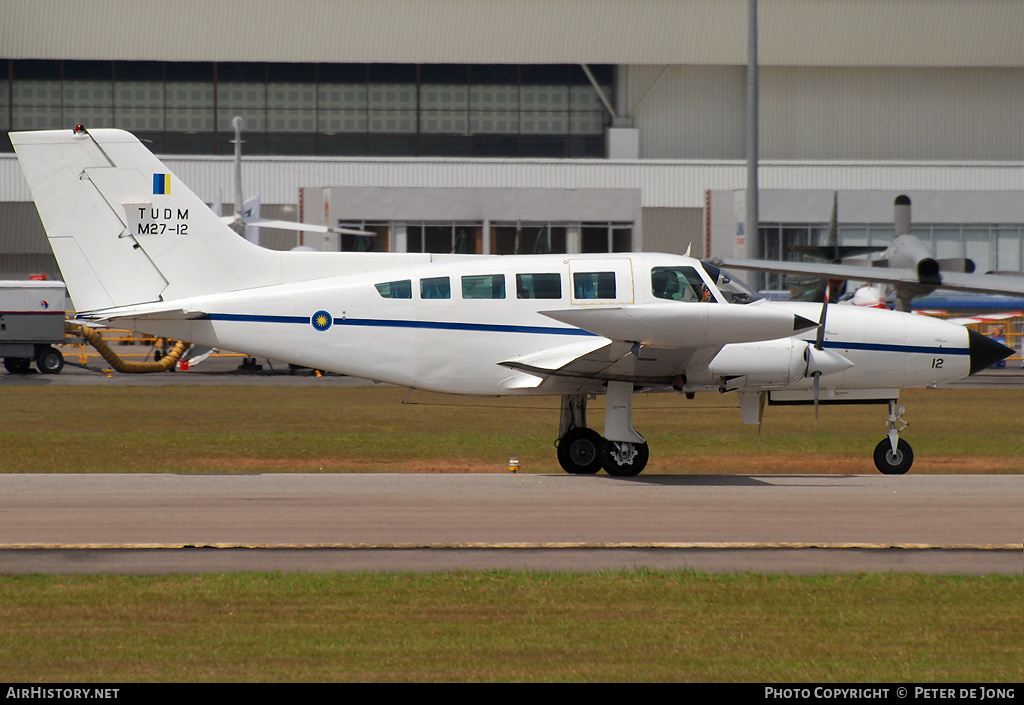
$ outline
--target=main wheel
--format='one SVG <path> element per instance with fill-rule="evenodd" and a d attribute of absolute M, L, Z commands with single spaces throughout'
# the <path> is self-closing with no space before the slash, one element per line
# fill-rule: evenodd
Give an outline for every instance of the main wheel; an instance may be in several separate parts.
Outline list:
<path fill-rule="evenodd" d="M 905 474 L 910 468 L 913 462 L 913 452 L 909 443 L 902 439 L 898 440 L 896 453 L 893 453 L 890 440 L 886 437 L 876 447 L 874 453 L 874 461 L 878 470 L 884 474 L 891 475 Z"/>
<path fill-rule="evenodd" d="M 601 461 L 599 455 L 599 449 L 604 439 L 597 432 L 587 428 L 575 428 L 567 432 L 559 441 L 557 447 L 557 457 L 562 469 L 571 474 L 596 474 L 601 468 Z"/>
<path fill-rule="evenodd" d="M 647 464 L 649 457 L 648 443 L 639 443 L 617 442 L 604 440 L 600 450 L 601 463 L 607 474 L 616 477 L 631 477 L 640 474 Z"/>
<path fill-rule="evenodd" d="M 31 360 L 27 358 L 4 357 L 4 366 L 7 371 L 12 374 L 24 374 L 30 372 Z"/>
<path fill-rule="evenodd" d="M 60 372 L 64 365 L 64 360 L 60 351 L 52 347 L 47 347 L 40 351 L 36 358 L 36 366 L 42 372 L 48 374 L 56 374 Z"/>

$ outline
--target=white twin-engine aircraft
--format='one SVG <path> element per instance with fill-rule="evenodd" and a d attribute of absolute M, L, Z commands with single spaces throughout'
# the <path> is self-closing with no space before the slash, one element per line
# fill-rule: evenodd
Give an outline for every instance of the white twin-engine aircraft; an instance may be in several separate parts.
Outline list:
<path fill-rule="evenodd" d="M 884 473 L 905 473 L 913 460 L 910 447 L 898 434 L 904 423 L 896 401 L 901 387 L 924 387 L 960 379 L 1010 355 L 1014 351 L 959 326 L 922 316 L 854 307 L 767 301 L 731 280 L 725 272 L 687 256 L 646 253 L 632 254 L 491 256 L 408 253 L 277 252 L 250 244 L 231 230 L 131 134 L 114 129 L 11 133 L 11 138 L 80 320 L 116 325 L 202 345 L 221 347 L 304 366 L 422 390 L 475 395 L 561 395 L 558 461 L 569 473 L 632 476 L 642 471 L 648 459 L 647 442 L 632 427 L 632 395 L 637 392 L 738 392 L 744 422 L 759 424 L 766 403 L 888 402 L 890 431 L 874 451 L 876 465 Z M 587 398 L 607 394 L 604 435 L 586 426 Z"/>

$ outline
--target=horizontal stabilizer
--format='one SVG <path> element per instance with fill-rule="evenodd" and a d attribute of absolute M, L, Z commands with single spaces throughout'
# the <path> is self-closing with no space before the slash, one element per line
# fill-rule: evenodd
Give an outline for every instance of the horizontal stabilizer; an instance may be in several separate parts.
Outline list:
<path fill-rule="evenodd" d="M 208 317 L 208 312 L 178 305 L 158 304 L 145 304 L 78 313 L 75 319 L 104 323 L 127 320 L 196 320 Z"/>

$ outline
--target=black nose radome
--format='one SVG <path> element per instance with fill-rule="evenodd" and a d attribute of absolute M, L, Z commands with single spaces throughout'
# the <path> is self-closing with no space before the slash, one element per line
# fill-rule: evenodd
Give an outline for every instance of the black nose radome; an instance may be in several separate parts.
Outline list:
<path fill-rule="evenodd" d="M 970 374 L 974 374 L 1014 354 L 1014 350 L 988 337 L 968 329 L 970 366 Z"/>

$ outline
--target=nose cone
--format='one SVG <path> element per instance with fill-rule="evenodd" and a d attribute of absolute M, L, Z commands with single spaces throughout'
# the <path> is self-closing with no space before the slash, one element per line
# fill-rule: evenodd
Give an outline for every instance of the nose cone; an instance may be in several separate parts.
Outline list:
<path fill-rule="evenodd" d="M 974 374 L 989 367 L 1013 354 L 1014 350 L 981 334 L 968 330 L 970 366 L 970 374 Z"/>

